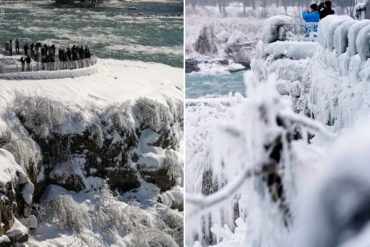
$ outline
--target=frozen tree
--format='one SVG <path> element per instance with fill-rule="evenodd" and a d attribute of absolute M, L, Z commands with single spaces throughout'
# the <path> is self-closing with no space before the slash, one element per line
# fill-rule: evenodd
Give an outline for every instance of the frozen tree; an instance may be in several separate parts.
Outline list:
<path fill-rule="evenodd" d="M 273 89 L 271 82 L 266 86 L 253 90 L 253 85 L 255 81 L 252 77 L 247 79 L 249 99 L 235 107 L 235 119 L 225 120 L 214 129 L 212 167 L 203 174 L 203 194 L 190 195 L 186 196 L 187 208 L 187 216 L 194 219 L 193 224 L 197 221 L 201 223 L 195 233 L 189 233 L 188 238 L 190 242 L 198 240 L 207 245 L 220 241 L 219 236 L 213 236 L 211 232 L 216 227 L 226 225 L 232 232 L 235 227 L 235 219 L 248 215 L 245 219 L 248 227 L 253 227 L 254 233 L 247 236 L 244 244 L 247 246 L 252 243 L 258 246 L 272 246 L 272 242 L 279 246 L 287 246 L 289 227 L 293 224 L 292 205 L 296 197 L 296 179 L 297 164 L 303 162 L 302 150 L 311 150 L 310 141 L 312 134 L 332 139 L 332 135 L 326 131 L 324 127 L 308 118 L 295 114 Z"/>

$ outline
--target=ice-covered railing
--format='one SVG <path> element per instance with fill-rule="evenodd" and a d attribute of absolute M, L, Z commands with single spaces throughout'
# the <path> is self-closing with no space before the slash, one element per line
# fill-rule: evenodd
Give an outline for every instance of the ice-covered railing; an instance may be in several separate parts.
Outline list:
<path fill-rule="evenodd" d="M 274 16 L 266 20 L 263 25 L 263 39 L 264 43 L 272 43 L 278 41 L 294 40 L 295 41 L 318 41 L 318 37 L 317 30 L 319 24 L 315 23 L 295 22 L 291 17 L 285 16 L 279 15 L 281 16 Z"/>
<path fill-rule="evenodd" d="M 316 23 L 307 23 L 299 22 L 301 23 L 283 24 L 279 25 L 278 28 L 279 33 L 278 40 L 283 41 L 289 40 L 300 41 L 316 41 L 318 40 L 317 31 L 318 24 Z"/>
<path fill-rule="evenodd" d="M 13 64 L 4 66 L 0 65 L 0 74 L 16 73 L 21 72 L 44 71 L 70 70 L 84 68 L 89 67 L 96 64 L 97 60 L 94 56 L 92 57 L 74 61 L 66 61 L 64 62 L 60 61 L 48 63 L 43 63 L 39 62 L 33 63 L 30 64 L 29 70 L 26 64 L 23 69 L 20 64 Z"/>
<path fill-rule="evenodd" d="M 347 53 L 348 57 L 354 56 L 358 54 L 362 61 L 364 61 L 370 58 L 370 20 L 360 20 L 362 21 L 354 20 L 348 16 L 329 16 L 320 21 L 318 29 L 319 41 L 320 44 L 323 49 L 330 52 L 335 52 L 335 54 L 339 55 Z"/>

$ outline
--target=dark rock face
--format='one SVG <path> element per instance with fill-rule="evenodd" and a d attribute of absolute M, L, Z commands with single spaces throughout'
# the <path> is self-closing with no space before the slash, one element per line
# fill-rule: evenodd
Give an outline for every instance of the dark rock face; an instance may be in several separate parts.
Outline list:
<path fill-rule="evenodd" d="M 78 134 L 62 136 L 58 134 L 51 136 L 46 139 L 38 139 L 37 141 L 41 148 L 44 158 L 45 174 L 48 174 L 52 171 L 56 164 L 68 161 L 71 155 L 76 155 L 83 156 L 86 160 L 84 167 L 85 176 L 95 176 L 107 179 L 111 189 L 117 189 L 121 192 L 125 192 L 139 187 L 140 185 L 137 178 L 135 169 L 131 168 L 127 164 L 130 154 L 130 150 L 136 147 L 138 143 L 138 139 L 135 133 L 126 136 L 126 143 L 112 143 L 111 132 L 103 133 L 104 143 L 100 148 L 99 144 L 89 137 L 94 134 L 87 130 L 81 135 Z M 48 181 L 44 184 L 56 184 L 64 187 L 69 190 L 79 191 L 85 189 L 83 179 L 78 174 L 68 177 L 62 184 L 54 179 L 46 178 Z"/>
<path fill-rule="evenodd" d="M 3 225 L 0 228 L 0 235 L 5 234 L 13 225 L 15 221 L 13 217 L 25 217 L 31 214 L 32 209 L 32 205 L 28 204 L 24 199 L 22 195 L 22 189 L 24 188 L 25 184 L 21 182 L 20 178 L 18 177 L 13 181 L 9 181 L 6 185 L 4 191 L 0 191 L 0 221 Z"/>
<path fill-rule="evenodd" d="M 174 186 L 176 185 L 176 180 L 168 175 L 168 169 L 163 168 L 156 171 L 149 171 L 141 170 L 140 172 L 142 175 L 144 180 L 145 180 L 150 183 L 152 183 L 158 186 L 161 190 L 161 193 L 170 189 Z"/>
<path fill-rule="evenodd" d="M 210 26 L 204 26 L 201 30 L 199 36 L 194 45 L 194 50 L 200 54 L 203 55 L 213 55 L 217 53 L 218 49 L 215 41 L 214 40 L 215 34 L 214 36 L 213 28 Z"/>
<path fill-rule="evenodd" d="M 238 40 L 233 43 L 229 45 L 225 48 L 225 52 L 227 59 L 233 60 L 236 63 L 242 64 L 244 66 L 248 69 L 250 69 L 251 57 L 253 53 L 254 48 L 254 44 L 252 43 L 247 43 L 241 40 Z"/>
<path fill-rule="evenodd" d="M 187 73 L 196 72 L 200 71 L 200 69 L 198 65 L 200 63 L 197 60 L 193 59 L 186 59 L 185 62 L 185 72 Z"/>
<path fill-rule="evenodd" d="M 138 180 L 137 173 L 134 169 L 127 167 L 125 168 L 113 171 L 109 171 L 107 174 L 108 179 L 109 177 L 108 183 L 110 187 L 113 191 L 117 190 L 121 192 L 126 192 L 137 188 L 140 187 L 140 183 Z"/>

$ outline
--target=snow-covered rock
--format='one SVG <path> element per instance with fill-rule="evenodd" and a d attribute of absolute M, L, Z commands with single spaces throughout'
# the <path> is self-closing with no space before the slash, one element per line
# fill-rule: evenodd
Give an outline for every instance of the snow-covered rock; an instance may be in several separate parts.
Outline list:
<path fill-rule="evenodd" d="M 6 233 L 6 234 L 13 244 L 18 243 L 23 243 L 27 241 L 28 241 L 29 235 L 28 229 L 19 221 L 16 218 L 15 221 L 13 225 Z"/>
<path fill-rule="evenodd" d="M 0 230 L 0 236 L 13 227 L 17 228 L 15 216 L 36 234 L 31 240 L 42 246 L 64 245 L 79 241 L 85 245 L 88 238 L 98 243 L 94 246 L 120 245 L 135 246 L 136 240 L 140 239 L 145 246 L 157 240 L 177 246 L 180 240 L 173 234 L 175 230 L 156 217 L 156 205 L 163 206 L 169 210 L 178 212 L 180 219 L 183 213 L 176 210 L 184 207 L 168 205 L 160 202 L 161 187 L 163 193 L 175 187 L 183 185 L 182 161 L 180 151 L 183 127 L 183 82 L 182 70 L 163 65 L 138 62 L 107 60 L 101 59 L 96 66 L 97 73 L 82 77 L 58 79 L 0 80 L 0 84 L 4 91 L 0 98 L 0 174 L 0 186 L 1 190 L 0 213 L 3 223 Z M 107 208 L 104 201 L 104 212 L 98 210 L 99 204 L 96 199 L 103 189 L 106 193 L 123 194 L 129 191 L 132 195 L 141 187 L 142 183 L 148 183 L 147 188 L 157 188 L 148 199 L 153 203 L 142 205 L 147 209 L 141 211 L 136 208 L 140 200 L 129 201 L 135 205 L 123 204 L 111 195 L 110 202 L 112 207 L 120 203 L 119 209 Z M 84 232 L 89 236 L 85 238 L 78 234 L 70 238 L 66 235 L 49 239 L 49 231 L 62 232 Z M 27 238 L 17 230 L 9 232 L 11 240 L 23 241 Z M 143 214 L 133 225 L 126 214 L 121 215 L 124 210 L 129 211 L 130 217 L 136 214 Z M 101 230 L 112 220 L 117 220 L 111 228 Z M 33 212 L 32 208 L 34 197 L 39 204 Z M 151 155 L 153 162 L 140 162 Z M 148 141 L 145 137 L 147 132 L 155 137 Z M 144 239 L 144 232 L 154 232 Z M 95 211 L 102 214 L 92 216 L 90 213 Z M 92 222 L 100 229 L 93 228 Z M 50 213 L 51 218 L 44 217 Z"/>

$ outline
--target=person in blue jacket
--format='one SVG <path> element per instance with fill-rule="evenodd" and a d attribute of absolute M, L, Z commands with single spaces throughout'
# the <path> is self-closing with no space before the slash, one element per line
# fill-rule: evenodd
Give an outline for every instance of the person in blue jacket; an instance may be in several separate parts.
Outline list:
<path fill-rule="evenodd" d="M 305 22 L 314 23 L 318 23 L 320 20 L 320 15 L 317 4 L 311 4 L 310 6 L 310 10 L 306 10 L 302 11 L 302 17 Z M 305 37 L 309 38 L 310 37 L 317 38 L 317 33 L 318 25 L 316 24 L 312 26 L 306 26 L 305 29 Z"/>
<path fill-rule="evenodd" d="M 307 10 L 302 11 L 302 17 L 305 22 L 319 22 L 320 20 L 320 15 L 318 9 L 318 5 L 316 4 L 311 4 L 310 6 L 310 10 L 305 9 Z"/>

